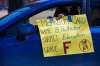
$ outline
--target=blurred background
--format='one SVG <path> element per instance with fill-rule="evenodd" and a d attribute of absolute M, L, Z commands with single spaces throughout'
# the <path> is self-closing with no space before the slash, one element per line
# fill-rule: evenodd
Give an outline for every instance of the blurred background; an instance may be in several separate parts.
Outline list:
<path fill-rule="evenodd" d="M 0 18 L 1 18 L 8 14 L 8 0 L 0 0 Z"/>
<path fill-rule="evenodd" d="M 36 1 L 40 1 L 38 0 L 0 0 L 0 18 L 5 17 L 3 16 L 9 15 L 7 14 L 15 10 L 16 10 L 21 7 L 25 5 L 32 4 L 30 3 L 35 3 Z"/>

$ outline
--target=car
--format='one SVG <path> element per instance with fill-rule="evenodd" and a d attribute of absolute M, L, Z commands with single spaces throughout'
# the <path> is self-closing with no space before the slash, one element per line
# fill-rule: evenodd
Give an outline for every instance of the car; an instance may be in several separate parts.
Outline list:
<path fill-rule="evenodd" d="M 44 59 L 41 45 L 41 41 L 39 33 L 37 26 L 29 23 L 29 18 L 30 18 L 35 15 L 41 12 L 50 8 L 51 8 L 63 5 L 63 6 L 67 5 L 74 5 L 74 6 L 78 4 L 78 6 L 81 5 L 83 5 L 83 2 L 80 0 L 50 0 L 40 3 L 38 3 L 34 5 L 33 4 L 29 5 L 28 5 L 13 12 L 1 20 L 0 21 L 0 59 L 1 57 L 0 62 L 1 66 L 57 66 L 55 65 L 62 66 L 100 66 L 100 50 L 99 46 L 100 40 L 100 26 L 91 27 L 90 25 L 90 30 L 92 35 L 93 43 L 95 51 L 94 53 L 86 54 L 69 55 L 65 56 L 61 56 L 45 58 Z M 79 7 L 83 10 L 86 8 Z M 83 12 L 85 12 L 84 10 Z"/>

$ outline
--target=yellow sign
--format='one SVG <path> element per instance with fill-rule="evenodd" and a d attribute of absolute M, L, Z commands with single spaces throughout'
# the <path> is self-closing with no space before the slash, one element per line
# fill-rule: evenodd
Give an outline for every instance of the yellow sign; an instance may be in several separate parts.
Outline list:
<path fill-rule="evenodd" d="M 43 51 L 44 57 L 58 56 L 63 55 L 77 54 L 84 53 L 89 53 L 94 52 L 93 44 L 90 31 L 89 28 L 89 26 L 87 20 L 86 15 L 83 14 L 83 15 L 66 16 L 64 16 L 64 17 L 60 19 L 52 18 L 48 19 L 44 18 L 46 19 L 41 19 L 37 20 L 37 22 L 39 29 L 41 38 Z M 69 18 L 70 16 L 70 20 Z"/>

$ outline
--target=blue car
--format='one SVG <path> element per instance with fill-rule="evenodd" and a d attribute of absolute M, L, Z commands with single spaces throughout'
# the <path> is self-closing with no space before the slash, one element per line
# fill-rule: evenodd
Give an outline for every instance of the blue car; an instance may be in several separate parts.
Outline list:
<path fill-rule="evenodd" d="M 37 15 L 39 13 L 49 9 L 54 12 L 52 14 L 56 14 L 52 16 L 57 16 L 59 13 L 60 12 L 56 10 L 63 6 L 70 6 L 70 5 L 74 7 L 75 6 L 79 6 L 80 10 L 80 11 L 73 13 L 68 13 L 64 12 L 65 16 L 66 15 L 72 14 L 70 15 L 78 14 L 78 12 L 83 13 L 85 13 L 88 9 L 85 8 L 83 3 L 86 1 L 84 0 L 47 0 L 47 1 L 39 3 L 33 4 L 28 5 L 13 12 L 1 20 L 0 21 L 0 66 L 100 66 L 100 49 L 99 45 L 100 41 L 100 26 L 96 26 L 92 27 L 90 25 L 90 30 L 92 35 L 95 52 L 94 53 L 86 54 L 79 54 L 75 55 L 61 56 L 46 58 L 43 57 L 43 54 L 41 45 L 41 41 L 38 28 L 35 24 L 35 22 L 31 22 L 30 24 L 30 21 L 34 20 L 33 17 Z M 87 14 L 86 12 L 87 16 L 89 16 L 88 13 Z M 73 9 L 72 12 L 74 11 Z M 51 12 L 50 15 L 51 16 Z"/>

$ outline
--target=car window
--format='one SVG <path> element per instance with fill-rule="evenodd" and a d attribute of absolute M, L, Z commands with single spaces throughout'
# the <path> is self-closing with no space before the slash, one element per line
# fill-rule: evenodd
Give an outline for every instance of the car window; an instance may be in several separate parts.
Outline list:
<path fill-rule="evenodd" d="M 36 25 L 36 20 L 42 18 L 47 18 L 49 16 L 53 17 L 57 17 L 58 14 L 64 14 L 65 16 L 70 15 L 76 15 L 80 14 L 81 8 L 80 10 L 78 6 L 59 6 L 57 7 L 56 7 L 43 11 L 42 12 L 35 15 L 29 18 L 29 22 L 34 25 Z"/>
<path fill-rule="evenodd" d="M 36 14 L 36 15 L 29 18 L 30 23 L 36 25 L 36 22 L 34 22 L 38 19 L 43 18 L 47 18 L 49 16 L 54 16 L 56 8 L 51 8 L 53 9 L 50 9 L 43 11 L 40 13 Z"/>
<path fill-rule="evenodd" d="M 91 24 L 91 26 L 100 26 L 100 9 L 98 8 L 93 8 L 92 11 Z"/>

